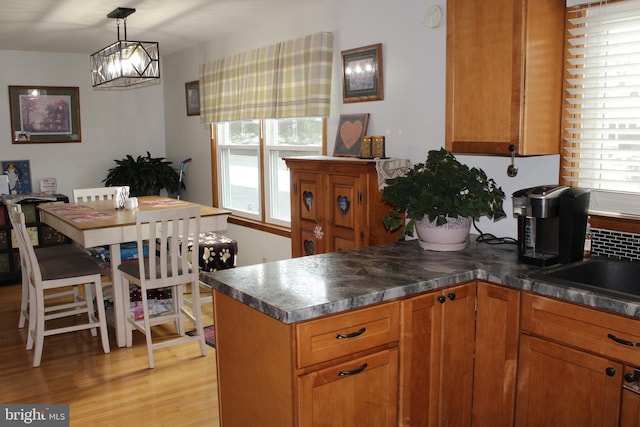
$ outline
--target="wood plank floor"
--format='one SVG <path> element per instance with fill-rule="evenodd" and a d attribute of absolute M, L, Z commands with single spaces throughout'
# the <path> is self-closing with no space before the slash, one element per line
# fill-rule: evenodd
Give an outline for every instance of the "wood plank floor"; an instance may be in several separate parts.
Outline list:
<path fill-rule="evenodd" d="M 27 330 L 17 328 L 20 297 L 20 285 L 0 286 L 0 373 L 0 402 L 24 404 L 70 404 L 70 426 L 176 426 L 219 426 L 215 350 L 207 345 L 208 353 L 206 357 L 200 356 L 197 342 L 160 349 L 154 352 L 156 368 L 149 370 L 144 335 L 134 332 L 133 348 L 118 348 L 115 342 L 115 331 L 109 327 L 111 352 L 104 355 L 98 337 L 92 337 L 89 331 L 74 332 L 45 338 L 41 367 L 32 368 L 32 351 L 25 351 Z M 205 310 L 205 325 L 212 323 L 212 309 L 208 304 Z"/>

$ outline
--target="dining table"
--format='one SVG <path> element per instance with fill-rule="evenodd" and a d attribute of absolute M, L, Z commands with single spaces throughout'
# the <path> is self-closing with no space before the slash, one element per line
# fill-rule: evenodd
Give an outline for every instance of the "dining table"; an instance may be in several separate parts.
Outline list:
<path fill-rule="evenodd" d="M 130 310 L 128 295 L 125 294 L 122 276 L 117 268 L 122 263 L 120 245 L 124 243 L 136 241 L 136 211 L 143 211 L 193 206 L 200 206 L 201 220 L 200 232 L 219 232 L 227 230 L 227 219 L 230 212 L 226 210 L 182 200 L 158 196 L 144 196 L 138 198 L 138 206 L 134 209 L 117 209 L 113 200 L 90 201 L 78 203 L 43 203 L 38 205 L 41 222 L 59 231 L 84 248 L 109 247 L 110 271 L 113 289 L 113 325 L 115 329 L 117 346 L 122 347 L 126 346 L 126 320 L 127 310 Z"/>

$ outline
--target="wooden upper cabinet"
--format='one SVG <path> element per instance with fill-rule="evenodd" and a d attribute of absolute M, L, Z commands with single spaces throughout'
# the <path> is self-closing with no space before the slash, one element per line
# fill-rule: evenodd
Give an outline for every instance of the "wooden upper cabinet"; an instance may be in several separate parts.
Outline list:
<path fill-rule="evenodd" d="M 510 155 L 509 145 L 516 146 L 516 155 L 558 154 L 560 149 L 562 96 L 565 0 L 447 0 L 447 39 L 446 126 L 445 137 L 447 150 L 457 153 Z"/>

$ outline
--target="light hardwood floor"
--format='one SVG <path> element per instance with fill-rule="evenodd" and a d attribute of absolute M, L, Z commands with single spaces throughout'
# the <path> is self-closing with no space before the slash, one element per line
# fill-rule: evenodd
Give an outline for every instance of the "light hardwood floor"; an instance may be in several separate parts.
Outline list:
<path fill-rule="evenodd" d="M 98 337 L 92 337 L 89 331 L 74 332 L 45 338 L 42 363 L 38 368 L 32 368 L 32 352 L 25 350 L 27 330 L 17 328 L 20 297 L 20 285 L 0 286 L 0 373 L 0 403 L 41 404 L 70 404 L 70 426 L 132 426 L 137 427 L 154 426 L 219 426 L 215 350 L 207 345 L 208 353 L 206 357 L 201 357 L 196 343 L 192 343 L 160 349 L 155 352 L 156 368 L 149 369 L 143 334 L 134 332 L 133 348 L 118 348 L 115 343 L 114 329 L 110 328 L 111 353 L 104 355 Z M 212 307 L 205 305 L 205 325 L 212 324 Z"/>

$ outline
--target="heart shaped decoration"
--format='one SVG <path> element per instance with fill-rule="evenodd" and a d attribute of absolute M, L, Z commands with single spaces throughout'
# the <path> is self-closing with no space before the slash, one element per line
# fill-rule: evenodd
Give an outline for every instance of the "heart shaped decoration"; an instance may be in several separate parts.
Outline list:
<path fill-rule="evenodd" d="M 313 241 L 309 240 L 304 240 L 303 247 L 304 245 L 304 250 L 306 255 L 313 255 L 315 251 L 315 246 Z"/>
<path fill-rule="evenodd" d="M 344 146 L 348 149 L 352 147 L 359 139 L 362 134 L 363 130 L 363 123 L 360 121 L 345 121 L 342 125 L 340 129 L 340 135 L 342 139 Z"/>
<path fill-rule="evenodd" d="M 311 209 L 313 205 L 314 196 L 312 192 L 306 191 L 304 191 L 303 194 L 303 200 L 307 210 L 311 210 Z"/>
<path fill-rule="evenodd" d="M 339 209 L 343 216 L 345 216 L 348 212 L 350 208 L 350 201 L 348 197 L 344 196 L 338 196 L 337 201 Z"/>

